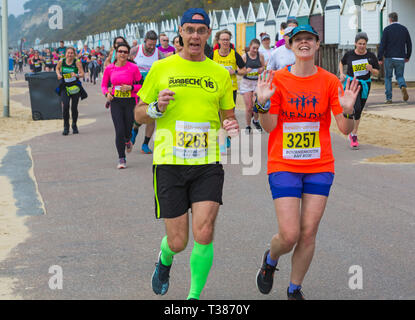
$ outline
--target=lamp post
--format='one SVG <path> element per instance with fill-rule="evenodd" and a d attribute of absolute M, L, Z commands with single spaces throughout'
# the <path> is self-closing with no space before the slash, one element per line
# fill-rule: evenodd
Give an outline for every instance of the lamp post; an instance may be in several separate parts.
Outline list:
<path fill-rule="evenodd" d="M 3 117 L 10 117 L 10 113 L 9 106 L 10 102 L 9 95 L 9 62 L 8 39 L 8 7 L 7 0 L 3 0 L 2 3 L 2 48 L 2 59 L 3 71 L 2 75 L 3 79 Z"/>

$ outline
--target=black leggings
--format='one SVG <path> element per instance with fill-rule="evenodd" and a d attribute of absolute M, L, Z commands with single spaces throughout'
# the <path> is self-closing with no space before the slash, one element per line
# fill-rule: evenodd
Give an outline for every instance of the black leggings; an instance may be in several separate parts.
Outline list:
<path fill-rule="evenodd" d="M 71 109 L 72 117 L 72 122 L 75 126 L 78 118 L 78 106 L 80 95 L 79 93 L 69 96 L 68 95 L 65 88 L 61 91 L 62 110 L 64 122 L 64 128 L 70 129 L 69 128 L 69 120 L 70 118 L 69 109 Z M 70 107 L 70 103 L 72 99 L 72 104 Z"/>
<path fill-rule="evenodd" d="M 97 80 L 100 71 L 100 67 L 97 65 L 93 65 L 89 68 L 90 74 L 90 80 L 91 84 L 92 82 L 96 83 L 96 78 Z"/>
<path fill-rule="evenodd" d="M 82 66 L 84 71 L 84 73 L 88 73 L 88 62 L 82 62 Z"/>
<path fill-rule="evenodd" d="M 126 142 L 130 141 L 134 117 L 135 98 L 114 98 L 111 102 L 111 113 L 116 135 L 115 142 L 118 153 L 119 158 L 125 158 L 125 146 Z"/>
<path fill-rule="evenodd" d="M 363 90 L 361 87 L 355 103 L 354 110 L 354 120 L 360 120 L 362 112 L 366 104 L 368 98 L 364 99 L 361 96 Z M 369 90 L 368 95 L 369 95 L 371 87 L 371 85 L 369 82 L 368 86 Z"/>

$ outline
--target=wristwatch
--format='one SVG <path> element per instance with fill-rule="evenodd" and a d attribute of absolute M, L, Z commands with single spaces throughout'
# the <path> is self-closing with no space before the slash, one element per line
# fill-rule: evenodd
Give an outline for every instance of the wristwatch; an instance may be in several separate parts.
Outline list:
<path fill-rule="evenodd" d="M 348 119 L 353 119 L 354 113 L 352 114 L 343 113 L 343 116 Z"/>
<path fill-rule="evenodd" d="M 259 104 L 257 97 L 255 100 L 255 104 L 254 105 L 257 109 L 259 113 L 266 113 L 270 110 L 270 106 L 271 106 L 270 100 L 267 100 L 265 104 L 263 105 Z"/>
<path fill-rule="evenodd" d="M 155 101 L 154 104 L 155 108 L 157 112 L 162 113 L 159 109 L 158 106 L 158 101 Z"/>

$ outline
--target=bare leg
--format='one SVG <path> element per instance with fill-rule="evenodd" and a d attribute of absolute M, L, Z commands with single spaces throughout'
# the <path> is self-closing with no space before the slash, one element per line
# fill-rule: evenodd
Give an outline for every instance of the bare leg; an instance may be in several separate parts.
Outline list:
<path fill-rule="evenodd" d="M 245 114 L 246 122 L 247 126 L 250 126 L 251 124 L 253 105 L 252 100 L 253 92 L 247 92 L 243 94 L 243 98 L 245 103 Z"/>
<path fill-rule="evenodd" d="M 271 259 L 276 260 L 282 255 L 290 252 L 298 240 L 300 232 L 300 199 L 295 197 L 282 197 L 274 200 L 274 203 L 276 211 L 279 229 L 278 233 L 271 239 L 270 255 Z"/>
<path fill-rule="evenodd" d="M 189 217 L 188 213 L 183 215 L 176 218 L 168 219 L 164 219 L 166 230 L 167 240 L 169 247 L 173 252 L 178 253 L 182 251 L 186 248 L 188 242 L 189 222 Z"/>
<path fill-rule="evenodd" d="M 146 124 L 145 135 L 145 137 L 147 137 L 151 138 L 153 134 L 155 128 L 155 124 L 154 122 L 152 123 Z"/>
<path fill-rule="evenodd" d="M 352 132 L 354 135 L 357 135 L 358 128 L 360 123 L 360 118 L 359 120 L 355 120 L 354 123 L 354 128 Z"/>
<path fill-rule="evenodd" d="M 327 201 L 327 197 L 319 195 L 303 194 L 302 204 L 301 227 L 300 236 L 292 257 L 292 263 L 291 282 L 298 285 L 301 285 L 311 263 L 315 248 L 315 242 L 318 228 L 326 206 Z"/>

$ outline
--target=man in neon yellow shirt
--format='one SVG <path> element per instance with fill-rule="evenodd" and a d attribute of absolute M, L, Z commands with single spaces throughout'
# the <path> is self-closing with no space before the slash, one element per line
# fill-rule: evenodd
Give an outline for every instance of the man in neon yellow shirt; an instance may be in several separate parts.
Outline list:
<path fill-rule="evenodd" d="M 156 121 L 156 135 L 154 149 L 153 167 L 156 210 L 156 217 L 164 219 L 167 235 L 163 238 L 158 262 L 152 277 L 152 285 L 154 293 L 162 295 L 166 294 L 169 286 L 169 275 L 174 255 L 184 250 L 187 246 L 189 229 L 189 209 L 191 209 L 194 244 L 190 260 L 191 278 L 191 287 L 187 299 L 198 299 L 205 284 L 213 261 L 213 237 L 215 220 L 222 202 L 222 193 L 224 178 L 224 172 L 220 160 L 218 141 L 218 132 L 220 128 L 219 111 L 224 119 L 223 127 L 231 135 L 238 135 L 239 126 L 234 114 L 234 103 L 232 95 L 232 85 L 229 73 L 226 69 L 204 56 L 204 47 L 211 33 L 209 17 L 203 9 L 189 9 L 183 15 L 179 32 L 183 41 L 183 50 L 179 53 L 154 63 L 139 94 L 140 102 L 135 111 L 135 120 L 140 123 L 148 123 Z"/>

